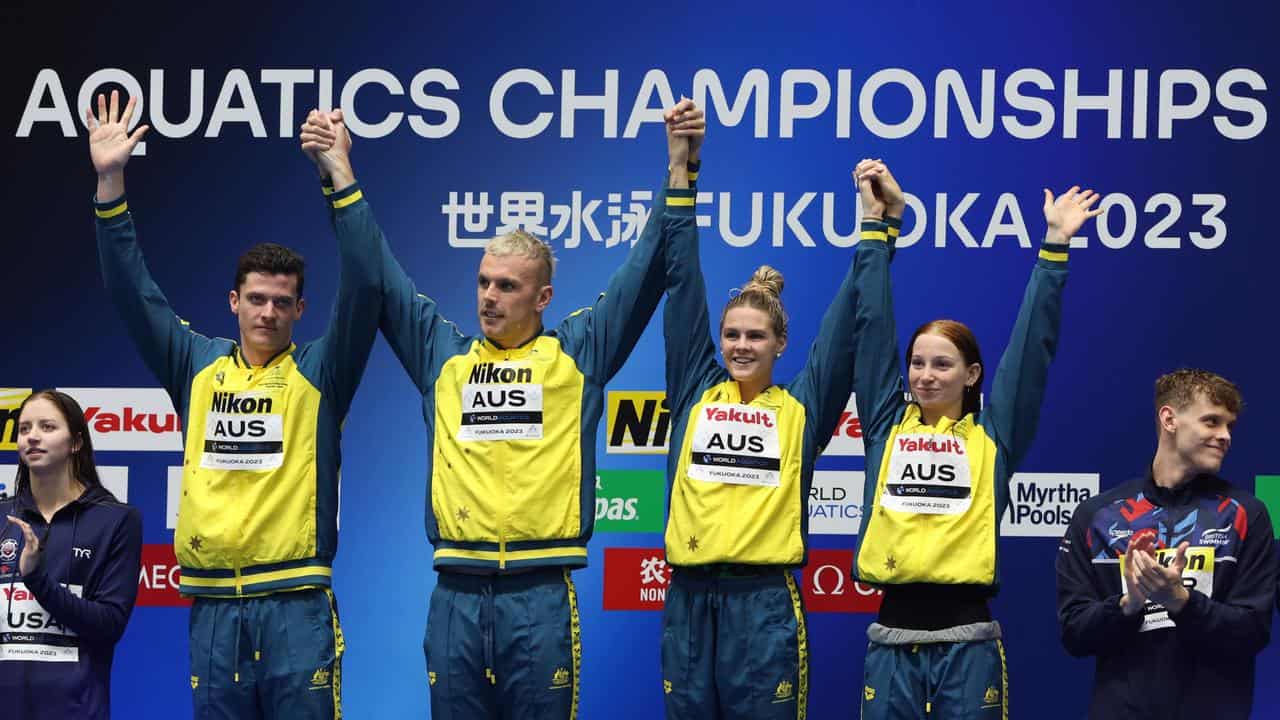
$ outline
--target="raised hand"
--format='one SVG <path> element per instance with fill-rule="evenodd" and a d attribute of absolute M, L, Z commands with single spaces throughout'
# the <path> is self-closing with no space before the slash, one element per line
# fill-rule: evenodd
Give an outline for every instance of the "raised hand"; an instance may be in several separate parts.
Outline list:
<path fill-rule="evenodd" d="M 885 163 L 879 159 L 864 159 L 854 169 L 854 179 L 862 197 L 864 217 L 883 219 L 885 217 L 901 218 L 905 209 L 905 194 Z"/>
<path fill-rule="evenodd" d="M 26 522 L 10 514 L 7 519 L 20 528 L 24 537 L 24 546 L 19 561 L 19 572 L 24 576 L 28 574 L 38 566 L 41 557 L 40 552 L 40 542 L 30 525 Z"/>
<path fill-rule="evenodd" d="M 340 190 L 355 181 L 349 157 L 352 144 L 351 136 L 344 123 L 341 110 L 323 112 L 312 109 L 300 130 L 301 147 L 304 153 L 315 162 L 321 175 L 332 179 L 335 189 Z"/>
<path fill-rule="evenodd" d="M 85 108 L 85 119 L 90 130 L 89 143 L 91 159 L 99 176 L 109 175 L 122 172 L 134 148 L 149 129 L 149 125 L 141 125 L 130 134 L 128 129 L 136 104 L 136 97 L 130 97 L 123 113 L 119 113 L 119 91 L 113 90 L 110 95 L 109 109 L 104 94 L 98 94 L 98 112 L 96 118 L 91 108 Z"/>
<path fill-rule="evenodd" d="M 663 112 L 668 149 L 669 167 L 673 170 L 684 167 L 692 158 L 689 128 L 680 127 L 685 124 L 685 115 L 694 110 L 694 105 L 691 99 L 682 98 L 677 104 Z"/>
<path fill-rule="evenodd" d="M 1079 186 L 1073 186 L 1055 200 L 1053 193 L 1048 189 L 1044 188 L 1044 213 L 1048 228 L 1046 243 L 1066 245 L 1087 219 L 1096 217 L 1102 213 L 1101 209 L 1090 209 L 1101 197 L 1091 190 L 1080 191 Z"/>

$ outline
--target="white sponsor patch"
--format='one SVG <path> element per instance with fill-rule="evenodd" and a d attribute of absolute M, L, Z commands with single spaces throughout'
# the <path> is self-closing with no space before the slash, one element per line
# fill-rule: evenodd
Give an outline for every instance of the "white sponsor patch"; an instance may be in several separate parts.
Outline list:
<path fill-rule="evenodd" d="M 83 409 L 95 450 L 111 451 L 183 451 L 181 423 L 166 392 L 158 388 L 58 388 L 76 399 Z"/>
<path fill-rule="evenodd" d="M 462 441 L 511 440 L 540 440 L 543 436 L 543 385 L 533 383 L 489 384 L 470 384 L 463 385 L 462 398 L 462 415 L 458 438 Z M 512 363 L 498 363 L 496 368 L 515 370 Z M 527 371 L 527 366 L 521 366 Z"/>
<path fill-rule="evenodd" d="M 168 466 L 167 471 L 166 514 L 166 529 L 176 529 L 182 488 L 183 470 L 182 466 Z"/>
<path fill-rule="evenodd" d="M 1014 473 L 1010 483 L 1010 504 L 1002 520 L 1000 535 L 1022 537 L 1061 537 L 1065 534 L 1074 510 L 1081 503 L 1099 492 L 1099 475 L 1086 473 L 1075 474 L 1065 473 Z"/>
<path fill-rule="evenodd" d="M 692 441 L 692 451 L 688 472 L 690 478 L 710 482 L 778 487 L 780 483 L 780 449 L 776 412 L 769 409 L 736 404 L 711 403 L 698 407 Z"/>
<path fill-rule="evenodd" d="M 206 414 L 205 435 L 200 466 L 207 469 L 264 471 L 278 468 L 283 464 L 284 452 L 283 416 L 279 411 L 283 401 L 269 393 L 252 391 L 239 393 L 214 392 L 214 407 Z"/>
<path fill-rule="evenodd" d="M 955 436 L 938 434 L 898 434 L 893 440 L 887 478 L 880 505 L 896 511 L 923 514 L 962 514 L 968 510 L 972 500 L 971 473 L 964 442 Z"/>
<path fill-rule="evenodd" d="M 859 530 L 865 473 L 861 471 L 820 471 L 814 471 L 808 504 L 809 514 L 809 532 L 815 534 L 856 535 Z"/>
<path fill-rule="evenodd" d="M 125 466 L 106 466 L 98 465 L 97 469 L 101 483 L 108 490 L 122 503 L 128 501 L 128 482 L 129 468 Z M 7 479 L 3 485 L 12 490 L 9 494 L 16 494 L 16 485 L 10 479 L 16 477 L 18 465 L 0 465 L 0 477 Z"/>
<path fill-rule="evenodd" d="M 1212 597 L 1215 553 L 1214 547 L 1188 547 L 1186 552 L 1187 564 L 1182 573 L 1183 585 L 1188 589 L 1200 592 L 1208 597 Z M 1143 612 L 1143 619 L 1139 632 L 1146 632 L 1159 629 L 1176 627 L 1174 621 L 1169 618 L 1167 609 L 1162 605 L 1147 600 Z M 1164 548 L 1156 550 L 1157 558 L 1164 567 L 1169 567 L 1176 555 L 1176 548 Z M 1125 573 L 1125 559 L 1122 555 L 1119 565 L 1124 593 L 1129 594 L 1128 582 Z"/>
<path fill-rule="evenodd" d="M 0 661 L 10 660 L 44 662 L 77 662 L 79 658 L 79 642 L 74 632 L 62 626 L 38 602 L 22 581 L 0 586 L 0 600 L 8 610 L 0 615 Z M 82 597 L 83 589 L 81 585 L 67 585 L 67 589 L 77 597 Z"/>
<path fill-rule="evenodd" d="M 124 503 L 128 502 L 129 474 L 129 468 L 125 466 L 97 466 L 100 481 L 103 486 L 114 495 L 119 502 Z"/>

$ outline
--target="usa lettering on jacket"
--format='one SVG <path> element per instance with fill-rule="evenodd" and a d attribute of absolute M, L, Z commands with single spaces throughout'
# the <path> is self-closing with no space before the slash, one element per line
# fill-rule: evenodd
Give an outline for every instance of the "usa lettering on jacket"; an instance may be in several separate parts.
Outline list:
<path fill-rule="evenodd" d="M 543 386 L 534 381 L 534 373 L 530 364 L 515 362 L 480 362 L 473 367 L 462 390 L 462 414 L 458 435 L 459 441 L 528 440 L 540 440 L 543 436 Z"/>
<path fill-rule="evenodd" d="M 964 442 L 959 437 L 928 434 L 903 434 L 896 437 L 892 446 L 884 493 L 881 498 L 881 506 L 902 512 L 925 514 L 962 514 L 968 510 L 972 501 L 972 481 L 970 467 Z"/>
<path fill-rule="evenodd" d="M 0 587 L 0 597 L 6 609 L 0 621 L 0 661 L 11 660 L 45 662 L 77 662 L 79 658 L 79 641 L 75 633 L 62 625 L 40 604 L 21 581 Z M 82 597 L 83 587 L 79 585 L 66 585 L 67 589 L 75 596 Z"/>
<path fill-rule="evenodd" d="M 707 404 L 697 413 L 691 448 L 692 452 L 688 468 L 689 478 L 710 482 L 776 487 L 780 485 L 781 455 L 776 410 L 731 404 Z"/>

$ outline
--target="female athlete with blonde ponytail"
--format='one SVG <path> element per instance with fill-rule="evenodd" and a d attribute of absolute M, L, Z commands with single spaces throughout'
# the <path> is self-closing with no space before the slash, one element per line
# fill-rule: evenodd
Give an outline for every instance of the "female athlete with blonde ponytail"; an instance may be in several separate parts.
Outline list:
<path fill-rule="evenodd" d="M 672 420 L 671 449 L 668 458 L 669 510 L 665 539 L 667 561 L 674 569 L 665 607 L 662 654 L 666 716 L 683 720 L 805 718 L 808 680 L 805 611 L 793 572 L 805 564 L 808 544 L 807 500 L 816 457 L 832 434 L 852 390 L 856 298 L 854 279 L 864 253 L 859 249 L 822 322 L 804 367 L 792 381 L 778 385 L 773 378 L 774 363 L 788 347 L 787 318 L 781 302 L 783 275 L 762 265 L 721 313 L 717 345 L 711 337 L 706 291 L 700 265 L 690 189 L 689 224 L 669 234 L 666 247 L 667 300 L 664 321 L 668 402 Z M 682 118 L 700 114 L 687 100 L 667 114 L 669 139 L 676 143 Z M 679 187 L 686 169 L 672 166 L 671 188 Z M 692 149 L 689 176 L 695 177 L 697 148 Z"/>

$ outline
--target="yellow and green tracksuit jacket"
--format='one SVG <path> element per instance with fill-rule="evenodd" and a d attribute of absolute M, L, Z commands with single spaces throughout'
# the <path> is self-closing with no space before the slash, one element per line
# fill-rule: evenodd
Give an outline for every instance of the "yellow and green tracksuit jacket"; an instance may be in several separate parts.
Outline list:
<path fill-rule="evenodd" d="M 1061 298 L 1067 275 L 1067 247 L 1047 244 L 1041 248 L 1007 347 L 996 372 L 988 401 L 980 412 L 931 426 L 924 423 L 919 406 L 904 399 L 888 265 L 901 222 L 892 218 L 877 241 L 863 240 L 858 250 L 870 260 L 859 277 L 858 358 L 854 386 L 866 449 L 864 501 L 854 569 L 859 580 L 879 584 L 917 583 L 998 587 L 997 539 L 1001 516 L 1009 505 L 1009 481 L 1035 436 L 1050 363 L 1056 350 L 1061 314 Z"/>
<path fill-rule="evenodd" d="M 603 408 L 603 387 L 625 362 L 656 308 L 663 290 L 661 244 L 665 191 L 660 191 L 642 234 L 595 304 L 572 313 L 557 328 L 544 330 L 520 347 L 501 347 L 481 335 L 467 337 L 439 313 L 435 300 L 419 292 L 388 249 L 384 249 L 384 298 L 380 328 L 422 396 L 428 448 L 426 527 L 437 569 L 457 567 L 494 571 L 541 566 L 584 567 L 587 563 L 587 543 L 594 528 L 596 431 Z"/>
<path fill-rule="evenodd" d="M 720 563 L 802 566 L 807 560 L 808 499 L 815 461 L 835 429 L 851 391 L 855 351 L 855 311 L 859 302 L 855 280 L 867 258 L 860 249 L 824 318 L 803 369 L 789 384 L 772 386 L 748 403 L 743 403 L 738 384 L 720 363 L 712 336 L 694 220 L 669 207 L 668 213 L 675 216 L 667 242 L 667 303 L 664 310 L 667 394 L 671 409 L 673 442 L 680 448 L 668 456 L 669 508 L 665 540 L 667 561 L 679 567 Z"/>
<path fill-rule="evenodd" d="M 146 267 L 126 199 L 95 205 L 101 267 L 106 287 L 144 360 L 168 392 L 182 423 L 184 438 L 183 478 L 174 548 L 181 568 L 181 593 L 217 597 L 256 595 L 299 588 L 329 586 L 336 547 L 341 427 L 375 339 L 380 302 L 380 232 L 358 186 L 328 195 L 341 259 L 340 285 L 327 332 L 320 339 L 284 350 L 261 366 L 250 366 L 233 340 L 202 336 L 176 315 Z"/>

